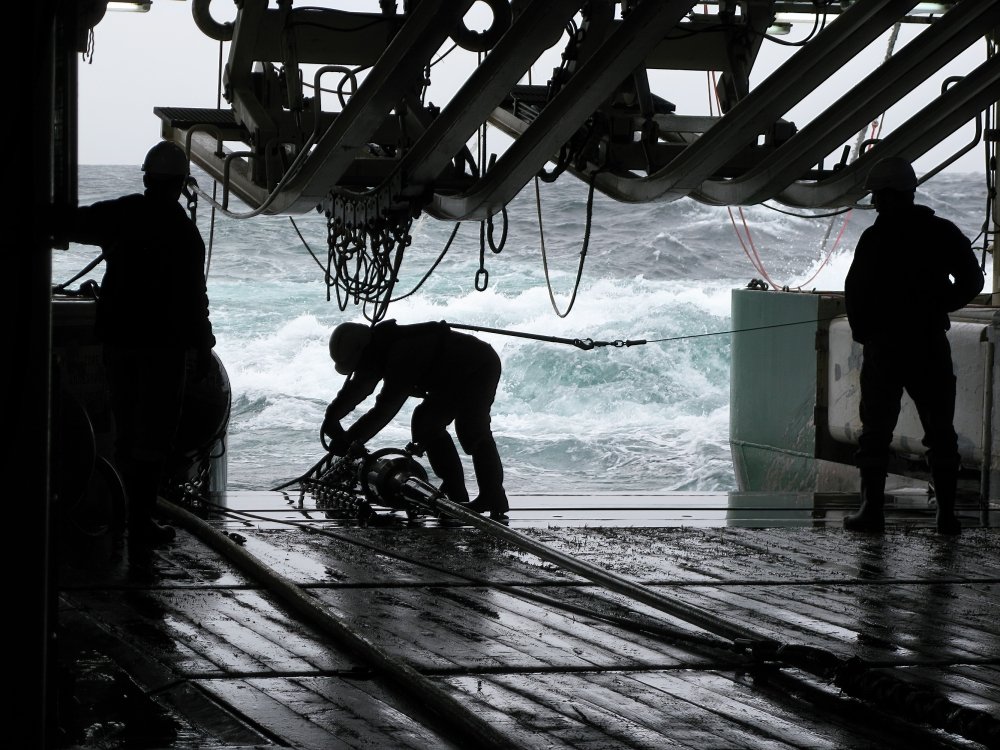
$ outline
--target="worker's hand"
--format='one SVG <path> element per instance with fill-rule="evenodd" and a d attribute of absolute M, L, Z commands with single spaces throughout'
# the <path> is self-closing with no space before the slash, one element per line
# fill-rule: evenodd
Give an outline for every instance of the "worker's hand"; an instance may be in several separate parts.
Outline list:
<path fill-rule="evenodd" d="M 321 435 L 326 436 L 331 439 L 333 439 L 344 436 L 345 432 L 338 420 L 328 415 L 325 417 L 321 427 Z"/>
<path fill-rule="evenodd" d="M 350 459 L 355 459 L 362 458 L 368 455 L 368 452 L 363 442 L 358 441 L 353 441 L 349 446 L 346 452 L 345 456 Z"/>
<path fill-rule="evenodd" d="M 330 439 L 328 443 L 324 442 L 324 445 L 329 453 L 339 457 L 343 457 L 347 456 L 350 446 L 344 434 Z"/>
<path fill-rule="evenodd" d="M 326 449 L 338 456 L 344 456 L 348 449 L 349 445 L 346 434 L 339 421 L 328 415 L 325 418 L 321 427 L 321 441 Z"/>

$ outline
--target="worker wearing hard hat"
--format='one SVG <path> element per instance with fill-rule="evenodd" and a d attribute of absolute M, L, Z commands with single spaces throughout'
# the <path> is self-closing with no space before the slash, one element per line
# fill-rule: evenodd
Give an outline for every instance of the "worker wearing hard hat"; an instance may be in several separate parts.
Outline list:
<path fill-rule="evenodd" d="M 115 430 L 115 465 L 122 478 L 127 496 L 128 553 L 133 560 L 145 561 L 152 548 L 168 543 L 176 536 L 173 528 L 155 522 L 153 515 L 158 493 L 166 474 L 181 416 L 185 387 L 190 378 L 201 379 L 211 367 L 215 340 L 211 326 L 204 268 L 206 249 L 198 228 L 178 201 L 188 189 L 189 170 L 187 154 L 177 144 L 163 141 L 150 148 L 141 167 L 145 191 L 76 208 L 63 219 L 60 231 L 68 241 L 101 246 L 106 267 L 97 299 L 96 333 L 101 343 Z"/>
<path fill-rule="evenodd" d="M 845 517 L 843 526 L 850 531 L 882 531 L 884 527 L 884 496 L 890 447 L 904 388 L 914 402 L 922 424 L 937 505 L 936 526 L 939 534 L 960 534 L 961 524 L 954 511 L 960 458 L 954 425 L 956 383 L 946 331 L 950 328 L 949 314 L 968 304 L 984 287 L 984 277 L 968 240 L 954 224 L 914 201 L 918 181 L 911 164 L 903 158 L 891 157 L 878 162 L 869 173 L 865 184 L 878 215 L 873 224 L 861 234 L 845 284 L 846 309 L 854 340 L 863 345 L 860 416 L 862 427 L 856 459 L 861 479 L 861 504 L 858 511 Z"/>
<path fill-rule="evenodd" d="M 493 518 L 502 518 L 510 508 L 503 485 L 503 467 L 491 428 L 491 412 L 501 372 L 500 359 L 490 345 L 470 335 L 453 331 L 444 321 L 401 325 L 390 319 L 371 327 L 358 323 L 342 323 L 334 329 L 328 345 L 337 373 L 350 376 L 329 406 L 320 432 L 329 440 L 329 450 L 342 457 L 354 443 L 364 444 L 383 429 L 411 396 L 423 400 L 414 408 L 411 420 L 412 439 L 425 451 L 432 470 L 442 481 L 441 489 L 453 502 L 466 503 L 471 510 L 490 513 Z M 471 457 L 480 493 L 470 504 L 462 464 L 455 445 L 446 428 L 453 422 L 462 449 Z M 345 431 L 339 422 L 374 391 L 380 382 L 384 383 L 372 407 Z"/>

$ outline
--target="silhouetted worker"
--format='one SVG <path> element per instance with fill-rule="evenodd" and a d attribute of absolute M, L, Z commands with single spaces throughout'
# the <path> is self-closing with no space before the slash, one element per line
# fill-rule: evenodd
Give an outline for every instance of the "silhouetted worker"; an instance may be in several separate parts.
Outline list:
<path fill-rule="evenodd" d="M 930 208 L 913 204 L 917 180 L 910 162 L 896 156 L 876 163 L 865 182 L 878 215 L 872 226 L 861 234 L 845 284 L 846 309 L 854 340 L 863 345 L 860 415 L 862 427 L 856 459 L 861 479 L 861 509 L 844 518 L 844 528 L 856 531 L 882 531 L 885 482 L 892 434 L 898 419 L 903 389 L 911 396 L 921 419 L 937 504 L 936 527 L 941 534 L 960 534 L 960 523 L 954 512 L 960 458 L 954 420 L 956 383 L 946 331 L 950 328 L 949 313 L 966 306 L 984 287 L 984 278 L 968 240 L 952 222 L 936 216 Z"/>
<path fill-rule="evenodd" d="M 209 372 L 215 340 L 211 326 L 204 268 L 206 249 L 199 230 L 178 201 L 183 191 L 186 195 L 189 166 L 185 151 L 172 142 L 159 142 L 148 151 L 142 166 L 145 191 L 76 208 L 66 222 L 66 240 L 101 247 L 106 265 L 97 303 L 96 331 L 102 347 L 115 430 L 115 462 L 128 496 L 127 534 L 129 556 L 143 555 L 175 538 L 175 530 L 154 520 L 155 503 L 181 417 L 185 387 L 188 377 L 200 380 Z"/>
<path fill-rule="evenodd" d="M 410 397 L 423 399 L 412 412 L 411 429 L 412 439 L 425 451 L 431 467 L 442 482 L 442 491 L 454 502 L 469 503 L 468 508 L 480 513 L 488 511 L 493 518 L 502 517 L 510 507 L 503 485 L 503 467 L 491 428 L 491 412 L 501 372 L 501 361 L 491 346 L 473 336 L 453 331 L 444 321 L 401 325 L 390 319 L 371 327 L 356 323 L 342 323 L 335 328 L 329 341 L 330 355 L 339 374 L 350 376 L 329 406 L 320 432 L 329 438 L 332 453 L 343 456 L 354 442 L 364 444 L 381 431 L 394 417 Z M 470 503 L 462 463 L 447 427 L 454 421 L 457 436 L 465 453 L 471 456 L 480 495 Z M 345 431 L 339 422 L 372 393 L 380 382 L 384 383 L 372 408 Z"/>

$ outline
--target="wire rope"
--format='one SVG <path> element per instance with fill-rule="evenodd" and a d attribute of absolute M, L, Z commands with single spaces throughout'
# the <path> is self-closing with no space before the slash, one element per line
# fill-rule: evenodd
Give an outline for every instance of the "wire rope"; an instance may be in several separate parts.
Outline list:
<path fill-rule="evenodd" d="M 697 606 L 670 596 L 557 550 L 444 499 L 434 507 L 489 534 L 626 597 L 642 603 L 732 643 L 733 651 L 750 659 L 749 669 L 765 669 L 760 676 L 766 679 L 768 666 L 798 669 L 823 680 L 831 680 L 846 693 L 888 711 L 887 719 L 899 730 L 926 739 L 927 725 L 992 745 L 1000 735 L 1000 721 L 982 711 L 958 705 L 942 694 L 902 679 L 858 657 L 844 658 L 822 647 L 783 642 L 759 635 L 755 630 Z M 294 609 L 367 656 L 377 667 L 400 680 L 407 691 L 427 689 L 433 702 L 448 717 L 460 703 L 403 660 L 385 652 L 370 639 L 349 628 L 344 622 L 321 606 L 299 586 L 261 563 L 226 535 L 214 529 L 191 512 L 174 506 L 171 512 L 191 525 L 189 529 L 205 541 L 217 542 L 233 552 L 246 565 L 253 565 L 259 576 L 274 585 Z M 483 733 L 488 743 L 503 741 L 487 724 L 470 719 L 471 715 L 459 715 L 463 730 L 475 734 Z M 779 678 L 793 688 L 816 690 L 816 686 L 786 672 Z M 842 701 L 829 701 L 829 706 L 848 716 L 857 709 Z M 319 531 L 311 523 L 281 521 L 309 529 L 313 534 Z M 434 487 L 420 482 L 430 491 Z M 161 501 L 160 506 L 172 504 Z"/>
<path fill-rule="evenodd" d="M 610 346 L 618 348 L 655 343 L 669 342 L 708 337 L 730 335 L 802 325 L 825 323 L 843 317 L 838 315 L 744 328 L 684 335 L 654 339 L 650 339 L 599 341 L 589 338 L 584 339 L 559 337 L 466 324 L 445 322 L 451 328 L 461 329 L 537 340 L 553 343 L 568 344 L 584 350 Z"/>
<path fill-rule="evenodd" d="M 417 668 L 397 656 L 388 654 L 368 637 L 354 630 L 303 590 L 301 586 L 261 562 L 230 537 L 207 524 L 194 513 L 173 503 L 160 500 L 157 507 L 186 527 L 190 532 L 265 585 L 269 592 L 277 596 L 298 615 L 364 657 L 380 671 L 393 678 L 389 683 L 393 688 L 401 691 L 436 716 L 445 725 L 486 747 L 501 749 L 508 747 L 505 739 L 496 729 L 435 682 L 419 672 Z"/>
<path fill-rule="evenodd" d="M 218 181 L 213 179 L 212 197 L 210 211 L 209 232 L 204 273 L 207 282 L 209 276 L 213 254 L 217 214 L 216 211 L 218 191 Z M 223 43 L 220 39 L 218 47 L 217 78 L 216 109 L 221 111 L 222 101 L 224 63 L 223 60 Z"/>
<path fill-rule="evenodd" d="M 569 303 L 565 311 L 560 311 L 554 295 L 549 269 L 546 247 L 545 248 L 540 191 L 538 178 L 536 175 L 535 182 L 536 208 L 538 220 L 540 243 L 545 279 L 550 302 L 557 316 L 561 318 L 566 318 L 573 308 L 579 290 L 589 245 L 591 233 L 595 184 L 597 172 L 595 171 L 591 176 L 588 193 L 585 230 L 576 277 Z"/>
<path fill-rule="evenodd" d="M 787 215 L 802 218 L 831 218 L 819 249 L 824 258 L 810 277 L 796 285 L 778 285 L 769 275 L 751 234 L 749 223 L 742 207 L 738 209 L 743 232 L 741 233 L 731 206 L 727 210 L 735 233 L 743 251 L 753 267 L 773 288 L 792 289 L 801 290 L 813 281 L 827 265 L 838 248 L 845 233 L 853 212 L 853 207 L 821 215 L 807 216 L 784 211 L 764 204 L 765 207 Z M 718 101 L 716 75 L 714 71 L 707 71 L 706 76 L 709 83 L 709 106 L 710 114 L 715 114 Z M 890 59 L 894 51 L 901 25 L 898 21 L 894 26 L 888 41 L 884 61 Z M 833 228 L 835 218 L 840 215 L 844 215 L 844 220 L 834 242 L 824 254 L 823 250 L 826 246 Z M 881 117 L 871 123 L 872 132 L 871 141 L 878 140 L 884 121 L 884 113 Z M 865 131 L 863 128 L 857 135 L 852 151 L 853 158 L 857 158 L 864 142 Z M 826 12 L 824 9 L 824 26 Z"/>
<path fill-rule="evenodd" d="M 665 623 L 650 620 L 640 622 L 630 617 L 610 614 L 541 594 L 521 586 L 500 583 L 442 566 L 423 559 L 404 554 L 394 549 L 316 526 L 308 521 L 269 518 L 256 513 L 236 510 L 204 501 L 205 507 L 221 515 L 287 525 L 298 528 L 307 528 L 310 532 L 369 550 L 381 556 L 445 575 L 455 577 L 472 584 L 502 591 L 516 597 L 530 600 L 576 614 L 611 623 L 631 632 L 649 634 L 675 642 L 682 641 L 687 644 L 716 651 L 723 650 L 731 651 L 730 644 L 717 637 L 696 634 L 673 627 Z M 589 600 L 600 602 L 612 608 L 620 609 L 621 605 L 617 602 L 589 591 L 587 595 Z M 305 479 L 308 473 L 284 486 L 286 488 Z M 323 463 L 322 459 L 316 466 Z"/>

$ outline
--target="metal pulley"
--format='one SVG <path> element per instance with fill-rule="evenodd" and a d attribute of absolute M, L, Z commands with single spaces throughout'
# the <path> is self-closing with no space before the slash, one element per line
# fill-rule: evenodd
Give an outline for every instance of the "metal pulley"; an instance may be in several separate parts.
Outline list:
<path fill-rule="evenodd" d="M 411 506 L 403 491 L 407 483 L 414 478 L 423 483 L 428 483 L 428 476 L 424 468 L 411 455 L 396 449 L 386 449 L 372 453 L 362 462 L 359 472 L 359 483 L 366 498 L 372 503 L 398 509 L 409 510 Z"/>

